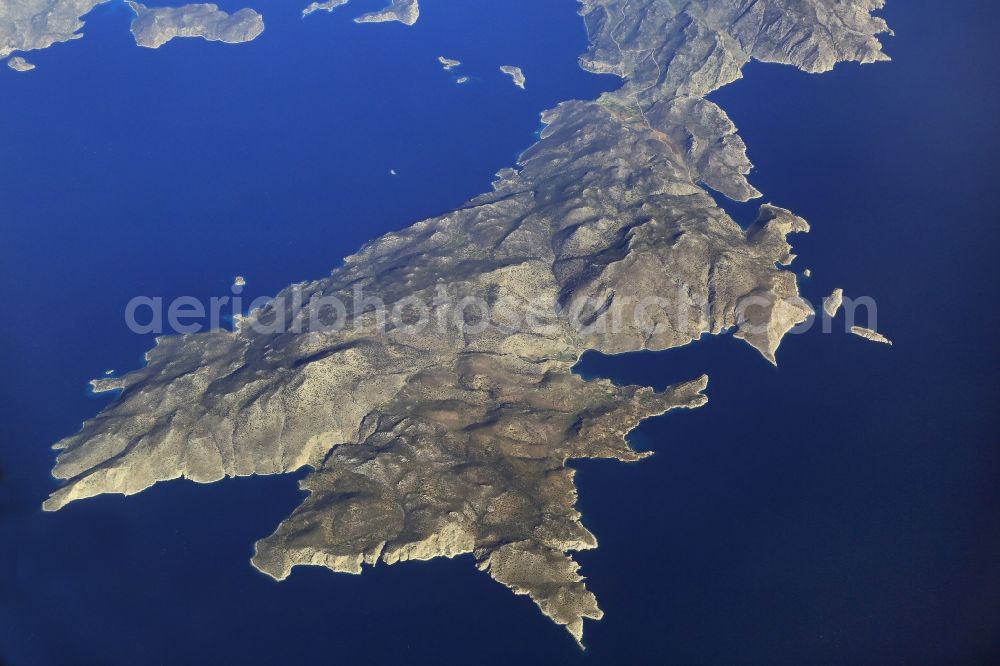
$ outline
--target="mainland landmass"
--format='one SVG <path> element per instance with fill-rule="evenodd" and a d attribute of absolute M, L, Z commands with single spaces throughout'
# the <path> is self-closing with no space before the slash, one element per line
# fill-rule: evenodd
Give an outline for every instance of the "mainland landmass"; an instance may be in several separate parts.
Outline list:
<path fill-rule="evenodd" d="M 525 89 L 525 85 L 526 79 L 521 68 L 516 66 L 505 65 L 500 67 L 500 71 L 508 75 L 512 78 L 514 84 L 521 89 Z"/>
<path fill-rule="evenodd" d="M 162 7 L 150 8 L 132 0 L 127 0 L 126 4 L 135 12 L 136 16 L 131 25 L 131 31 L 138 45 L 149 48 L 157 48 L 177 37 L 199 37 L 209 41 L 217 41 L 232 44 L 248 42 L 258 37 L 265 30 L 262 16 L 252 9 L 242 9 L 230 15 L 213 4 L 191 4 L 178 7 Z"/>
<path fill-rule="evenodd" d="M 784 208 L 764 204 L 755 223 L 744 229 L 716 204 L 709 189 L 741 202 L 761 195 L 747 180 L 751 165 L 732 121 L 707 95 L 739 78 L 751 58 L 821 73 L 846 60 L 868 63 L 887 59 L 876 36 L 889 30 L 873 13 L 883 0 L 582 0 L 580 8 L 591 42 L 580 64 L 589 71 L 622 77 L 622 88 L 592 101 L 567 101 L 544 113 L 540 140 L 495 179 L 493 189 L 451 212 L 373 240 L 326 277 L 287 288 L 268 306 L 252 312 L 232 331 L 160 337 L 140 370 L 94 381 L 96 391 L 118 391 L 114 402 L 55 447 L 60 450 L 53 474 L 64 482 L 43 505 L 47 511 L 102 493 L 135 494 L 160 481 L 183 478 L 206 484 L 228 477 L 310 470 L 300 485 L 309 495 L 269 536 L 257 542 L 252 562 L 260 571 L 281 580 L 302 564 L 358 574 L 364 565 L 470 554 L 480 569 L 518 594 L 528 595 L 545 614 L 582 641 L 584 619 L 603 616 L 571 553 L 598 545 L 595 536 L 581 524 L 571 459 L 596 458 L 636 461 L 648 454 L 632 450 L 625 436 L 645 418 L 706 403 L 707 377 L 696 377 L 662 391 L 580 378 L 572 369 L 586 349 L 608 354 L 679 347 L 708 334 L 733 333 L 774 364 L 783 335 L 813 312 L 798 295 L 788 234 L 808 231 L 807 222 Z M 515 313 L 541 309 L 544 325 L 513 330 L 490 318 L 477 327 L 447 326 L 428 336 L 403 325 L 383 327 L 360 294 L 394 307 L 415 301 L 431 303 L 431 318 L 452 321 L 463 298 L 481 299 Z M 346 326 L 330 332 L 307 317 L 308 304 L 325 299 L 347 303 Z M 393 2 L 393 11 L 416 21 L 416 2 Z"/>
<path fill-rule="evenodd" d="M 180 7 L 164 7 L 150 8 L 131 0 L 127 2 L 137 15 L 132 24 L 132 31 L 139 45 L 156 48 L 175 37 L 200 37 L 213 41 L 236 43 L 249 41 L 257 37 L 264 29 L 263 21 L 259 14 L 249 9 L 240 10 L 231 16 L 211 4 L 193 4 Z M 27 51 L 48 48 L 54 44 L 81 38 L 84 25 L 82 17 L 108 0 L 11 0 L 0 3 L 0 59 L 16 51 Z"/>
<path fill-rule="evenodd" d="M 27 51 L 47 48 L 53 44 L 83 37 L 78 31 L 84 26 L 81 17 L 106 0 L 4 0 L 0 5 L 0 58 L 4 58 L 16 51 Z"/>

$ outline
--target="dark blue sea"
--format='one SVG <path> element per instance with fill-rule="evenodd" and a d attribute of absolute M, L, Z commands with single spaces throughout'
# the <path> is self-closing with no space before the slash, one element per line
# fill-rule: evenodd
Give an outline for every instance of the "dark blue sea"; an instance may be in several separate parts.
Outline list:
<path fill-rule="evenodd" d="M 892 664 L 1000 664 L 1000 456 L 997 409 L 1000 102 L 995 2 L 891 0 L 884 14 L 898 34 L 887 43 L 894 62 L 811 76 L 781 66 L 751 64 L 743 80 L 713 95 L 739 125 L 756 168 L 751 180 L 773 202 L 808 218 L 814 231 L 795 238 L 804 294 L 815 302 L 834 287 L 877 300 L 879 327 L 897 343 L 891 349 L 819 329 L 786 339 L 775 370 L 750 348 L 729 338 L 707 338 L 683 350 L 582 360 L 580 373 L 659 387 L 709 372 L 709 406 L 648 421 L 634 435 L 635 445 L 657 453 L 642 463 L 579 462 L 580 507 L 601 548 L 578 556 L 607 616 L 586 626 L 586 653 L 532 606 L 475 570 L 471 558 L 371 568 L 358 578 L 304 567 L 279 584 L 249 566 L 251 550 L 301 499 L 295 475 L 231 480 L 208 486 L 172 481 L 133 497 L 99 497 L 44 515 L 40 503 L 54 487 L 50 446 L 106 404 L 86 391 L 89 378 L 137 367 L 153 339 L 128 332 L 122 310 L 133 296 L 227 295 L 234 274 L 247 276 L 247 297 L 271 295 L 289 283 L 322 276 L 368 239 L 462 204 L 534 141 L 541 111 L 570 98 L 592 98 L 618 83 L 578 69 L 587 38 L 573 0 L 426 0 L 418 24 L 354 25 L 349 19 L 384 3 L 364 0 L 301 20 L 299 2 L 260 0 L 268 30 L 254 43 L 232 46 L 180 39 L 156 51 L 138 49 L 128 32 L 130 12 L 116 1 L 89 16 L 84 39 L 29 55 L 39 68 L 27 75 L 0 70 L 0 304 L 0 664 L 27 665 L 457 663 Z M 438 54 L 461 59 L 472 81 L 461 86 L 435 62 Z M 519 91 L 496 68 L 511 62 L 525 68 L 528 90 Z M 742 224 L 752 222 L 756 206 L 725 204 Z"/>

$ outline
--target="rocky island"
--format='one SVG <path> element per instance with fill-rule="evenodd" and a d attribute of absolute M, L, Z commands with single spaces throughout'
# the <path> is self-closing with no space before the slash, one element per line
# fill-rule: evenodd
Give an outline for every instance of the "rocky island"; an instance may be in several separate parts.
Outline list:
<path fill-rule="evenodd" d="M 707 0 L 679 3 L 656 0 L 580 0 L 591 46 L 580 62 L 586 70 L 621 76 L 622 88 L 592 101 L 567 101 L 544 113 L 540 140 L 497 176 L 492 189 L 453 211 L 373 240 L 326 277 L 288 287 L 267 306 L 240 320 L 236 330 L 160 337 L 140 370 L 94 381 L 95 391 L 119 391 L 113 402 L 62 442 L 53 474 L 64 482 L 43 505 L 49 512 L 102 493 L 136 494 L 160 481 L 183 478 L 206 484 L 228 477 L 310 470 L 300 485 L 309 496 L 254 549 L 253 566 L 279 580 L 303 564 L 358 574 L 365 565 L 471 554 L 481 570 L 516 593 L 530 596 L 542 612 L 582 641 L 584 619 L 603 616 L 571 553 L 597 546 L 597 538 L 581 524 L 571 460 L 595 457 L 637 462 L 648 454 L 631 449 L 625 436 L 643 420 L 670 410 L 703 406 L 708 378 L 696 377 L 662 391 L 581 378 L 572 368 L 586 349 L 608 353 L 675 348 L 708 335 L 731 332 L 774 364 L 783 335 L 813 312 L 799 296 L 788 235 L 809 230 L 805 220 L 778 206 L 763 205 L 756 222 L 744 230 L 716 203 L 708 189 L 742 202 L 761 195 L 746 180 L 751 167 L 733 122 L 707 95 L 737 79 L 751 58 L 821 73 L 846 60 L 868 63 L 887 59 L 877 38 L 888 26 L 873 14 L 883 0 Z M 433 335 L 402 316 L 385 323 L 376 302 L 401 313 L 414 303 L 426 303 Z M 377 20 L 416 21 L 417 2 L 396 0 Z M 345 316 L 335 330 L 323 325 L 324 304 L 343 303 Z M 497 316 L 470 317 L 465 302 L 485 302 Z"/>
<path fill-rule="evenodd" d="M 872 329 L 855 325 L 851 327 L 851 333 L 872 342 L 891 346 L 894 344 L 887 336 Z"/>
<path fill-rule="evenodd" d="M 415 24 L 419 17 L 419 7 L 418 0 L 391 0 L 390 6 L 382 10 L 365 14 L 353 20 L 358 23 L 375 23 L 397 21 L 406 25 L 411 25 Z"/>
<path fill-rule="evenodd" d="M 177 37 L 199 37 L 209 41 L 218 41 L 231 44 L 249 42 L 258 37 L 264 30 L 263 17 L 252 9 L 242 9 L 231 15 L 221 10 L 215 4 L 191 4 L 178 7 L 164 7 L 150 8 L 132 0 L 127 0 L 126 4 L 135 12 L 136 16 L 131 25 L 131 30 L 139 46 L 155 49 Z"/>
<path fill-rule="evenodd" d="M 511 77 L 515 85 L 521 89 L 525 89 L 525 85 L 526 79 L 520 67 L 505 65 L 499 68 L 501 72 Z"/>
<path fill-rule="evenodd" d="M 350 0 L 327 0 L 323 2 L 312 2 L 302 12 L 303 17 L 307 16 L 318 11 L 322 11 L 331 12 L 338 7 L 345 4 Z"/>
<path fill-rule="evenodd" d="M 439 56 L 438 59 L 439 62 L 446 71 L 449 71 L 461 65 L 461 61 L 455 59 L 451 59 L 443 56 Z"/>
<path fill-rule="evenodd" d="M 19 56 L 15 56 L 10 58 L 7 62 L 8 67 L 13 70 L 19 72 L 27 72 L 35 69 L 35 65 L 31 63 L 24 58 Z"/>
<path fill-rule="evenodd" d="M 843 303 L 843 288 L 837 288 L 832 291 L 830 295 L 824 298 L 822 305 L 824 311 L 828 317 L 835 317 Z"/>

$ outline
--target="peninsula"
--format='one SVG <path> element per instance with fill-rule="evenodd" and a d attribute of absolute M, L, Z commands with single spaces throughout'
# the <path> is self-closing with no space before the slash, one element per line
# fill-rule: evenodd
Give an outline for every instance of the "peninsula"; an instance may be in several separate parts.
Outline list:
<path fill-rule="evenodd" d="M 309 496 L 267 537 L 257 542 L 252 562 L 262 572 L 282 580 L 303 564 L 358 574 L 365 565 L 471 554 L 480 570 L 519 594 L 528 595 L 542 612 L 582 641 L 584 621 L 604 615 L 571 553 L 597 546 L 597 539 L 581 522 L 571 459 L 642 460 L 624 437 L 643 420 L 670 410 L 703 406 L 708 377 L 696 377 L 662 391 L 581 378 L 572 368 L 586 349 L 609 354 L 680 347 L 707 334 L 732 333 L 774 364 L 783 335 L 813 312 L 799 296 L 788 235 L 809 230 L 805 220 L 778 206 L 763 205 L 756 223 L 744 230 L 714 200 L 709 189 L 741 202 L 761 195 L 746 179 L 751 167 L 743 142 L 725 111 L 706 96 L 737 79 L 751 58 L 821 73 L 846 60 L 868 63 L 886 59 L 877 36 L 889 28 L 873 14 L 883 0 L 580 0 L 580 11 L 591 43 L 580 64 L 590 72 L 616 74 L 624 84 L 593 101 L 567 101 L 545 112 L 540 140 L 497 176 L 492 189 L 448 213 L 373 240 L 325 277 L 286 288 L 271 304 L 240 319 L 236 330 L 158 338 L 143 367 L 122 376 L 94 379 L 94 390 L 120 392 L 100 414 L 54 446 L 60 451 L 52 474 L 63 482 L 43 505 L 49 511 L 104 493 L 135 494 L 169 478 L 208 483 L 228 477 L 310 470 L 300 484 Z M 387 327 L 370 299 L 402 312 L 407 304 L 427 302 L 434 334 L 401 320 Z M 344 325 L 331 331 L 311 316 L 313 303 L 344 303 Z M 417 1 L 396 0 L 371 20 L 417 21 Z M 504 317 L 475 320 L 460 304 L 483 301 Z M 513 316 L 532 325 L 511 326 Z"/>
<path fill-rule="evenodd" d="M 80 38 L 80 31 L 84 25 L 82 17 L 107 0 L 6 0 L 0 3 L 0 58 L 4 58 L 16 51 L 27 51 L 47 48 L 51 45 Z"/>

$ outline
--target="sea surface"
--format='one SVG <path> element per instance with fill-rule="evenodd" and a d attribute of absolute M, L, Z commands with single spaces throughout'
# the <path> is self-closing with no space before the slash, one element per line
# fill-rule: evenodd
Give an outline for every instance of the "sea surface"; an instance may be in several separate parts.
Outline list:
<path fill-rule="evenodd" d="M 897 33 L 886 45 L 895 62 L 868 66 L 842 65 L 823 77 L 754 62 L 743 80 L 713 95 L 739 126 L 756 169 L 751 179 L 769 201 L 807 217 L 814 231 L 794 237 L 803 294 L 815 303 L 835 286 L 877 302 L 877 326 L 897 343 L 891 349 L 820 328 L 785 339 L 774 369 L 748 346 L 727 337 L 707 338 L 684 349 L 613 357 L 585 355 L 580 373 L 659 387 L 709 373 L 709 406 L 648 421 L 633 435 L 634 444 L 657 453 L 641 463 L 576 462 L 583 519 L 601 546 L 578 556 L 607 616 L 586 626 L 586 653 L 532 606 L 474 569 L 471 557 L 370 568 L 357 577 L 304 567 L 279 584 L 249 566 L 252 547 L 301 501 L 296 475 L 228 480 L 215 485 L 167 482 L 134 497 L 100 496 L 45 515 L 39 505 L 53 488 L 51 443 L 73 432 L 109 399 L 87 394 L 88 379 L 138 367 L 153 341 L 126 328 L 124 306 L 133 296 L 226 296 L 235 274 L 247 276 L 246 297 L 272 295 L 292 282 L 321 277 L 369 238 L 453 208 L 489 187 L 491 177 L 533 142 L 541 111 L 569 98 L 592 98 L 619 85 L 614 77 L 586 74 L 575 63 L 587 40 L 573 0 L 427 0 L 417 25 L 354 25 L 349 19 L 383 3 L 363 0 L 302 20 L 295 2 L 262 0 L 267 30 L 255 43 L 232 46 L 180 39 L 156 51 L 138 49 L 127 31 L 131 13 L 118 2 L 94 10 L 81 40 L 28 55 L 39 68 L 26 75 L 0 70 L 4 117 L 0 127 L 0 343 L 0 664 L 384 663 L 981 664 L 1000 660 L 1000 451 L 998 447 L 998 146 L 997 6 L 984 1 L 891 0 L 884 13 Z M 520 91 L 496 68 L 503 63 L 523 66 L 528 90 Z M 724 204 L 742 225 L 753 222 L 757 205 Z M 457 72 L 441 71 L 439 54 L 465 62 Z"/>

